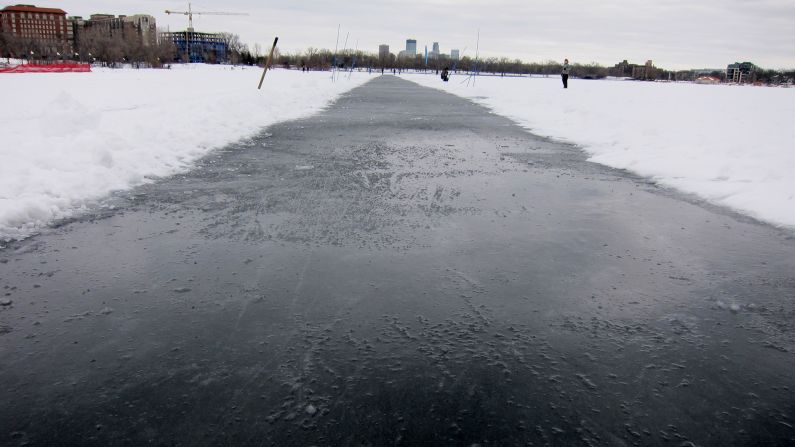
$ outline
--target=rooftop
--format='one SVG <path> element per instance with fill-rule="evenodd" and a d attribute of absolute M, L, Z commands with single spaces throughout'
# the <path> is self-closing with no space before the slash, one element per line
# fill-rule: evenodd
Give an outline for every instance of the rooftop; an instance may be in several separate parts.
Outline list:
<path fill-rule="evenodd" d="M 64 10 L 56 8 L 41 8 L 33 5 L 17 4 L 19 5 L 8 6 L 2 9 L 3 12 L 24 12 L 43 13 L 66 14 Z"/>

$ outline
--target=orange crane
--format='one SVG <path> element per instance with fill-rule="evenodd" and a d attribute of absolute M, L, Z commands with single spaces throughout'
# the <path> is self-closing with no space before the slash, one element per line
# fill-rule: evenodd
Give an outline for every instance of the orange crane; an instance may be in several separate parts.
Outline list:
<path fill-rule="evenodd" d="M 171 15 L 169 14 L 187 15 L 189 19 L 189 23 L 188 32 L 194 32 L 193 23 L 193 15 L 225 15 L 230 16 L 234 15 L 241 16 L 245 16 L 249 14 L 245 13 L 221 12 L 202 12 L 192 11 L 192 6 L 190 2 L 188 11 L 174 11 L 166 10 L 165 13 Z"/>

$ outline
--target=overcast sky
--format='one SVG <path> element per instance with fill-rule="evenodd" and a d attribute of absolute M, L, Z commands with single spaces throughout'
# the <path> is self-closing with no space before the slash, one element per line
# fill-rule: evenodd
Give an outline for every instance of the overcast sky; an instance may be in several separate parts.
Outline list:
<path fill-rule="evenodd" d="M 750 61 L 767 68 L 795 68 L 795 0 L 398 0 L 282 0 L 199 0 L 193 3 L 193 11 L 217 11 L 246 12 L 249 16 L 194 16 L 195 30 L 210 32 L 226 31 L 238 34 L 243 42 L 268 47 L 275 36 L 280 36 L 279 47 L 282 52 L 299 51 L 309 47 L 334 49 L 338 24 L 341 28 L 340 48 L 349 32 L 348 47 L 377 53 L 379 43 L 387 43 L 394 54 L 403 49 L 407 38 L 417 38 L 419 51 L 438 40 L 443 53 L 457 47 L 463 55 L 474 56 L 479 28 L 481 56 L 520 58 L 526 61 L 562 60 L 567 57 L 573 62 L 612 65 L 624 59 L 639 64 L 651 58 L 658 67 L 673 69 L 696 68 L 723 68 L 734 61 Z M 182 31 L 187 25 L 187 17 L 165 15 L 164 10 L 187 10 L 187 2 L 167 0 L 42 0 L 37 6 L 61 7 L 70 15 L 87 16 L 94 13 L 130 14 L 143 13 L 155 16 L 159 27 Z"/>

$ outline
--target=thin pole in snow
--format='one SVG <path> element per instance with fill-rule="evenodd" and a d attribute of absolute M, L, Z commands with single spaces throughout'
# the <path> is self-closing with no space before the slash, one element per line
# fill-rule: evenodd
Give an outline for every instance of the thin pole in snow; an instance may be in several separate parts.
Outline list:
<path fill-rule="evenodd" d="M 472 81 L 472 86 L 474 86 L 477 73 L 479 53 L 479 37 L 480 31 L 478 27 L 477 36 L 476 52 L 474 64 L 470 71 L 470 75 L 463 81 L 460 83 L 466 82 L 469 87 L 470 81 Z"/>
<path fill-rule="evenodd" d="M 337 56 L 339 41 L 340 29 L 341 25 L 338 24 L 338 29 L 335 47 L 335 50 L 333 58 L 332 77 L 332 83 L 334 80 L 335 73 L 337 62 Z"/>
<path fill-rule="evenodd" d="M 476 52 L 475 65 L 475 69 L 473 75 L 473 80 L 472 84 L 474 88 L 477 75 L 478 66 L 479 52 L 479 37 L 480 31 L 478 27 L 477 35 Z"/>
<path fill-rule="evenodd" d="M 351 32 L 347 32 L 346 35 L 346 37 L 344 42 L 343 51 L 342 49 L 343 55 L 347 49 L 347 45 L 350 33 Z M 344 62 L 344 59 L 343 60 Z"/>
<path fill-rule="evenodd" d="M 347 43 L 350 32 L 347 32 L 343 47 L 341 51 L 342 59 L 344 65 L 344 55 L 347 47 Z M 335 70 L 337 74 L 337 79 L 339 79 L 340 73 L 339 75 L 339 70 L 336 66 L 339 65 L 335 59 Z"/>
<path fill-rule="evenodd" d="M 352 72 L 354 68 L 356 61 L 356 56 L 358 52 L 358 38 L 357 40 L 352 63 L 348 78 L 349 79 L 351 78 Z"/>

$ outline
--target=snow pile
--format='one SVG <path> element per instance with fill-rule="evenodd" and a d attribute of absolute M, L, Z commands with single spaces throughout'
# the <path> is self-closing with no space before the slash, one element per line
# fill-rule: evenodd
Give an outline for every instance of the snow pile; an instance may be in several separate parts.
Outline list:
<path fill-rule="evenodd" d="M 114 191 L 134 187 L 155 177 L 169 175 L 189 168 L 191 163 L 209 151 L 255 133 L 264 126 L 312 114 L 327 105 L 341 94 L 369 80 L 367 73 L 355 73 L 332 83 L 330 73 L 275 70 L 269 72 L 261 90 L 256 89 L 261 73 L 260 69 L 223 66 L 192 65 L 168 70 L 120 70 L 96 69 L 92 74 L 0 74 L 0 89 L 3 93 L 3 106 L 0 111 L 0 241 L 25 237 L 53 219 L 69 216 Z"/>
<path fill-rule="evenodd" d="M 473 100 L 517 122 L 537 134 L 577 144 L 590 154 L 591 161 L 631 171 L 653 179 L 660 184 L 676 188 L 780 226 L 795 227 L 795 125 L 795 89 L 677 83 L 658 83 L 619 81 L 592 81 L 569 79 L 569 89 L 564 90 L 559 77 L 510 78 L 479 76 L 472 87 L 461 75 L 453 76 L 447 85 L 436 76 L 405 75 L 405 79 L 444 90 Z"/>

